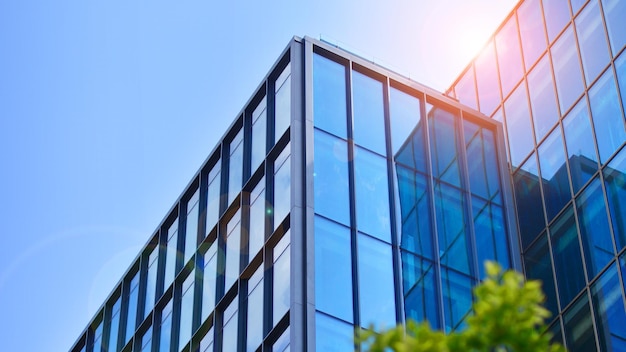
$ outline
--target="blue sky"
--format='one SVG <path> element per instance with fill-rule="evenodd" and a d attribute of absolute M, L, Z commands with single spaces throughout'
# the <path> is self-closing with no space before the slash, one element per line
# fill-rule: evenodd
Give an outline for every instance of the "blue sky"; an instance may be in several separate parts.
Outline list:
<path fill-rule="evenodd" d="M 208 1 L 60 0 L 56 1 L 0 0 L 0 279 L 0 351 L 65 351 L 69 349 L 226 129 L 293 35 L 329 38 L 412 77 L 417 81 L 442 91 L 449 86 L 515 4 L 516 0 L 308 1 Z"/>

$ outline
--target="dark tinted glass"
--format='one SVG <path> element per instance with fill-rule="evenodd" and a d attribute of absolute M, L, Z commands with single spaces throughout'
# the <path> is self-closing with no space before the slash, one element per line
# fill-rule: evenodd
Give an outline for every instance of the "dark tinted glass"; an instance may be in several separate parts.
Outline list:
<path fill-rule="evenodd" d="M 579 62 L 576 44 L 571 26 L 570 26 L 552 47 L 552 51 L 553 65 L 555 73 L 557 89 L 562 114 L 574 103 L 581 94 L 584 88 L 580 64 Z M 552 0 L 564 3 L 567 2 L 560 0 Z"/>
<path fill-rule="evenodd" d="M 550 134 L 538 149 L 546 210 L 548 222 L 554 217 L 571 198 L 570 188 L 561 131 L 558 127 Z"/>
<path fill-rule="evenodd" d="M 542 283 L 542 289 L 546 297 L 545 307 L 551 312 L 553 317 L 557 315 L 558 311 L 557 299 L 553 273 L 552 268 L 552 263 L 546 235 L 545 231 L 534 244 L 528 250 L 524 255 L 525 272 L 528 279 L 540 280 Z"/>
<path fill-rule="evenodd" d="M 346 70 L 345 66 L 319 55 L 313 54 L 313 85 L 314 123 L 315 127 L 320 128 L 343 138 L 347 138 L 346 99 Z"/>
<path fill-rule="evenodd" d="M 569 113 L 563 121 L 563 127 L 564 131 L 572 182 L 574 193 L 577 193 L 580 189 L 594 174 L 598 170 L 597 160 L 598 160 L 594 144 L 593 134 L 590 123 L 587 107 L 586 100 L 582 99 Z"/>
<path fill-rule="evenodd" d="M 574 352 L 578 351 L 583 352 L 592 351 L 596 351 L 596 348 L 593 325 L 590 319 L 592 319 L 589 307 L 588 296 L 583 294 L 564 314 L 563 317 L 565 337 L 568 350 Z"/>
<path fill-rule="evenodd" d="M 599 80 L 594 85 L 590 90 L 589 95 L 591 110 L 601 162 L 605 162 L 621 145 L 626 139 L 626 132 L 624 129 L 624 120 L 618 98 L 612 70 L 607 70 Z"/>
<path fill-rule="evenodd" d="M 353 93 L 354 139 L 355 143 L 379 154 L 386 155 L 384 114 L 383 95 L 383 83 L 358 72 L 352 71 Z"/>
<path fill-rule="evenodd" d="M 591 1 L 580 14 L 575 21 L 578 38 L 586 81 L 588 85 L 596 78 L 608 63 L 610 58 L 606 40 L 606 36 L 599 7 L 595 1 Z"/>
<path fill-rule="evenodd" d="M 528 86 L 535 130 L 537 140 L 541 140 L 556 123 L 558 121 L 559 115 L 549 58 L 546 54 L 538 63 L 528 75 Z"/>
<path fill-rule="evenodd" d="M 533 153 L 529 159 L 516 172 L 513 177 L 515 192 L 517 211 L 521 238 L 523 247 L 526 248 L 545 226 L 542 198 L 540 188 L 539 174 L 535 154 Z"/>
<path fill-rule="evenodd" d="M 521 83 L 504 104 L 511 156 L 512 165 L 515 167 L 519 166 L 524 159 L 532 150 L 534 146 L 534 141 L 525 85 Z"/>
<path fill-rule="evenodd" d="M 596 328 L 597 328 L 600 347 L 602 351 L 626 351 L 626 316 L 621 287 L 615 264 L 610 267 L 591 288 L 592 302 L 595 313 Z"/>
<path fill-rule="evenodd" d="M 612 160 L 610 164 L 605 167 L 604 171 L 604 178 L 613 230 L 615 235 L 615 239 L 618 251 L 626 245 L 626 149 L 622 149 L 615 159 Z"/>

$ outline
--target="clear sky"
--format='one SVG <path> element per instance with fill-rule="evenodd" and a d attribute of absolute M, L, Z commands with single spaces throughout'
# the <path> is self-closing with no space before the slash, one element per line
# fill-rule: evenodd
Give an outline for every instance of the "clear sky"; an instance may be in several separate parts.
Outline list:
<path fill-rule="evenodd" d="M 114 287 L 142 247 L 293 35 L 329 38 L 436 89 L 446 90 L 518 1 L 514 0 L 369 0 L 349 1 L 327 0 L 302 1 L 114 0 L 0 0 L 0 253 L 0 351 L 67 351 Z"/>

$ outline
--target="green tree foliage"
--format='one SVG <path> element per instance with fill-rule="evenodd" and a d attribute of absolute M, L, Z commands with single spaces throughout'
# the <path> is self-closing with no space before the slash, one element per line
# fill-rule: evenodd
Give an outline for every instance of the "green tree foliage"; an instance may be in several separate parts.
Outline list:
<path fill-rule="evenodd" d="M 368 352 L 385 352 L 394 351 L 399 352 L 494 351 L 498 352 L 511 351 L 522 352 L 529 351 L 566 351 L 561 345 L 550 343 L 551 334 L 546 332 L 545 319 L 551 315 L 541 304 L 545 299 L 538 281 L 524 281 L 523 275 L 511 270 L 505 271 L 496 263 L 486 262 L 487 278 L 474 289 L 475 301 L 473 305 L 473 312 L 467 319 L 465 329 L 447 334 L 432 329 L 427 322 L 418 323 L 408 321 L 406 327 L 401 325 L 381 333 L 375 333 L 371 330 L 359 332 L 357 338 Z"/>

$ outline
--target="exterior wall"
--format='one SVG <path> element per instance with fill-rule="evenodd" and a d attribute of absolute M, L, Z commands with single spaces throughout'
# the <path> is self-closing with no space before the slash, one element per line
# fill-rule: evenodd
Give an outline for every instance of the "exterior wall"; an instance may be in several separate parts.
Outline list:
<path fill-rule="evenodd" d="M 515 193 L 520 239 L 526 276 L 542 280 L 548 306 L 555 318 L 551 329 L 569 350 L 626 350 L 626 314 L 624 308 L 624 289 L 626 234 L 624 222 L 626 155 L 625 143 L 624 110 L 626 103 L 626 25 L 626 2 L 619 0 L 522 0 L 483 50 L 454 84 L 449 93 L 460 101 L 505 124 L 508 140 L 509 162 Z"/>

